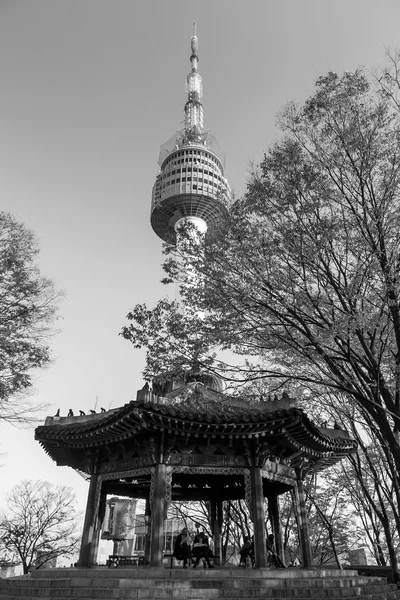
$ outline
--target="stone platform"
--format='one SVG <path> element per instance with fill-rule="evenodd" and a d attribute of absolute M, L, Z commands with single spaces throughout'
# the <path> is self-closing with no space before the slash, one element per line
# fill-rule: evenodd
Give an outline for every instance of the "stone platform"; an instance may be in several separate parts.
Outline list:
<path fill-rule="evenodd" d="M 49 569 L 33 572 L 30 576 L 18 577 L 0 580 L 0 600 L 35 600 L 42 598 L 64 600 L 113 600 L 134 599 L 157 600 L 165 599 L 194 600 L 222 599 L 227 600 L 246 600 L 250 598 L 282 600 L 317 600 L 355 598 L 359 600 L 400 600 L 400 590 L 384 578 L 359 576 L 356 571 L 343 571 L 328 569 L 244 569 L 223 567 L 210 570 L 198 569 L 159 569 L 147 567 L 138 567 L 109 569 L 100 567 L 89 569 Z"/>

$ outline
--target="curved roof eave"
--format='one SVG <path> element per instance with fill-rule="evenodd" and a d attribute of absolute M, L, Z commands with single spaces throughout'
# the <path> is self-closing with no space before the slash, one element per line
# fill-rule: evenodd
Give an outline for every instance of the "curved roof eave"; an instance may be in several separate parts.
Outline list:
<path fill-rule="evenodd" d="M 303 411 L 295 406 L 287 397 L 257 404 L 249 404 L 242 401 L 236 402 L 220 393 L 214 392 L 212 401 L 203 398 L 193 397 L 182 403 L 175 403 L 174 400 L 162 399 L 158 402 L 149 402 L 143 399 L 130 402 L 120 408 L 83 419 L 79 417 L 57 418 L 48 418 L 45 425 L 37 427 L 34 437 L 44 445 L 50 444 L 94 446 L 103 445 L 131 437 L 141 430 L 178 432 L 186 434 L 199 433 L 224 437 L 270 437 L 278 434 L 295 440 L 295 444 L 320 452 L 334 451 L 345 452 L 351 451 L 357 446 L 346 431 L 339 430 L 323 430 L 314 425 Z"/>

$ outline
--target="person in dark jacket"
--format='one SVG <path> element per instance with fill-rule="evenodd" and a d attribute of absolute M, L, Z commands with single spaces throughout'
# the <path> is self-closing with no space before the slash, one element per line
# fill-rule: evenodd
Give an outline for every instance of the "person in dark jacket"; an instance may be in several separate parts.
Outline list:
<path fill-rule="evenodd" d="M 187 528 L 183 528 L 181 532 L 177 537 L 175 542 L 173 556 L 178 560 L 183 560 L 183 568 L 187 568 L 188 561 L 191 562 L 191 538 Z"/>
<path fill-rule="evenodd" d="M 238 566 L 241 567 L 246 567 L 246 559 L 249 558 L 252 565 L 254 558 L 254 542 L 247 537 L 244 537 L 243 545 L 242 546 L 240 550 L 240 561 Z"/>
<path fill-rule="evenodd" d="M 199 563 L 200 559 L 203 559 L 207 564 L 209 568 L 213 568 L 215 566 L 210 563 L 210 558 L 214 558 L 212 552 L 209 546 L 208 538 L 202 530 L 195 536 L 193 545 L 192 552 L 195 561 L 192 568 L 196 568 Z"/>

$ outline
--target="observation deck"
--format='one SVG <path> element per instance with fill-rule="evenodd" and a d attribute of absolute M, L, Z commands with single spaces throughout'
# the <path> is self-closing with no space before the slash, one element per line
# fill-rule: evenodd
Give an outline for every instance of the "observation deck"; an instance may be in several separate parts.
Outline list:
<path fill-rule="evenodd" d="M 176 222 L 183 217 L 198 217 L 206 222 L 208 231 L 211 233 L 217 229 L 220 222 L 227 209 L 230 196 L 230 190 L 229 185 L 224 175 L 223 165 L 218 156 L 201 144 L 188 144 L 178 148 L 170 153 L 161 165 L 161 170 L 153 187 L 151 211 L 151 224 L 156 234 L 165 241 L 174 244 L 176 239 L 175 226 Z"/>

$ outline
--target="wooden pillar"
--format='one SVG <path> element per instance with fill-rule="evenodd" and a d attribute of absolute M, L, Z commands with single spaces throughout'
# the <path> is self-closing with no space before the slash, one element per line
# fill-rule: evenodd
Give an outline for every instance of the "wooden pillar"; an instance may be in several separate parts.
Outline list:
<path fill-rule="evenodd" d="M 257 467 L 250 467 L 251 493 L 251 501 L 252 515 L 254 530 L 255 568 L 262 568 L 267 566 L 267 558 L 265 532 L 265 525 L 264 500 L 261 470 Z"/>
<path fill-rule="evenodd" d="M 163 563 L 164 535 L 164 513 L 165 509 L 166 471 L 166 464 L 157 464 L 155 468 L 154 481 L 154 492 L 153 501 L 151 509 L 152 516 L 151 521 L 151 537 L 150 560 L 150 566 L 155 567 L 162 567 Z"/>
<path fill-rule="evenodd" d="M 222 507 L 222 500 L 213 498 L 211 501 L 211 521 L 213 537 L 214 545 L 215 565 L 217 566 L 222 564 L 222 539 L 221 535 L 222 527 L 223 514 Z"/>
<path fill-rule="evenodd" d="M 92 542 L 90 547 L 89 558 L 89 565 L 92 566 L 97 564 L 97 559 L 99 543 L 105 514 L 106 510 L 106 493 L 102 492 L 100 497 L 100 501 L 97 515 L 95 515 L 93 531 Z"/>
<path fill-rule="evenodd" d="M 303 481 L 300 475 L 298 475 L 297 483 L 298 499 L 299 508 L 298 512 L 299 518 L 299 535 L 302 553 L 302 566 L 309 569 L 312 565 L 312 559 L 310 539 L 309 535 L 308 518 L 306 507 L 304 488 Z"/>
<path fill-rule="evenodd" d="M 268 497 L 268 511 L 275 543 L 275 548 L 278 555 L 284 563 L 284 553 L 282 536 L 281 523 L 279 513 L 279 499 L 277 493 Z"/>
<path fill-rule="evenodd" d="M 92 566 L 91 559 L 92 554 L 91 550 L 95 525 L 96 517 L 95 513 L 96 509 L 95 505 L 98 477 L 96 473 L 91 475 L 91 476 L 88 494 L 83 530 L 78 566 L 83 567 L 88 567 Z"/>
<path fill-rule="evenodd" d="M 149 498 L 146 498 L 145 509 L 145 525 L 146 531 L 144 549 L 145 564 L 149 564 L 150 551 L 151 543 L 151 515 Z"/>

